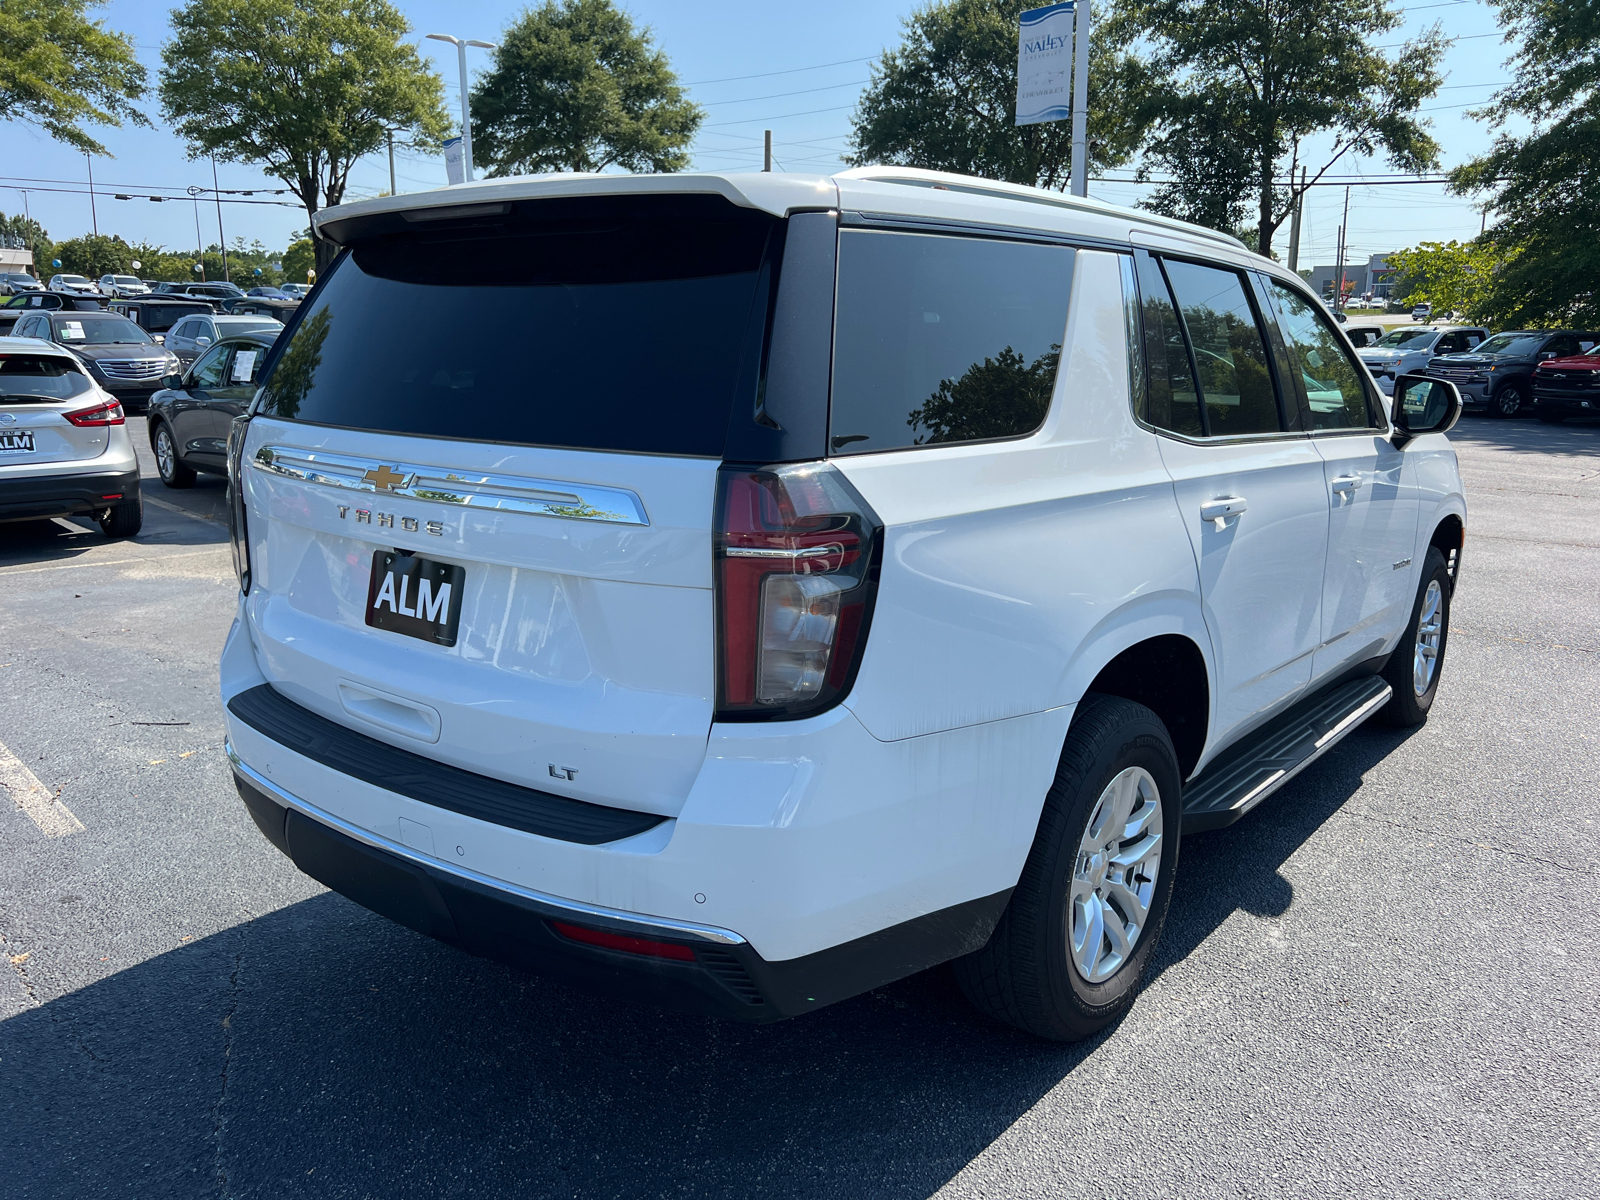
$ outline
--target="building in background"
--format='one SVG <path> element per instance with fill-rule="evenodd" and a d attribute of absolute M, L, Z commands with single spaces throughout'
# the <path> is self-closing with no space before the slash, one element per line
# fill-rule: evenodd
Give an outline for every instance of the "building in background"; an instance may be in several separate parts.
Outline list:
<path fill-rule="evenodd" d="M 19 234 L 0 235 L 0 274 L 19 273 L 36 274 L 32 252 L 24 238 Z"/>
<path fill-rule="evenodd" d="M 1370 295 L 1376 299 L 1386 300 L 1391 292 L 1394 271 L 1387 263 L 1388 253 L 1372 255 L 1365 263 L 1358 261 L 1347 262 L 1344 266 L 1345 295 L 1358 297 Z M 1337 264 L 1313 267 L 1308 283 L 1313 290 L 1331 303 L 1339 271 Z"/>

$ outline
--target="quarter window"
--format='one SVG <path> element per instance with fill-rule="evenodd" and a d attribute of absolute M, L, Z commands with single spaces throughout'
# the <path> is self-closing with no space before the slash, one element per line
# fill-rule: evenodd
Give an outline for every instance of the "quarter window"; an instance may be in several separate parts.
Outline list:
<path fill-rule="evenodd" d="M 1307 397 L 1313 432 L 1368 428 L 1373 426 L 1362 381 L 1363 367 L 1348 355 L 1333 328 L 1312 303 L 1293 290 L 1269 279 L 1268 285 L 1278 309 L 1280 328 Z"/>
<path fill-rule="evenodd" d="M 899 232 L 844 230 L 839 239 L 838 295 L 830 427 L 832 452 L 846 454 L 1023 436 L 1041 427 L 1048 412 L 1065 328 L 1075 252 L 1069 247 Z"/>

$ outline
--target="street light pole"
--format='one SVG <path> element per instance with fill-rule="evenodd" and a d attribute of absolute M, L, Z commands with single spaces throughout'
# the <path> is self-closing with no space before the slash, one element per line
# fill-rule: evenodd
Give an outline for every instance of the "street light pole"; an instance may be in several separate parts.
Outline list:
<path fill-rule="evenodd" d="M 225 234 L 220 203 L 220 189 L 217 174 L 216 161 L 213 154 L 211 158 L 213 168 L 214 186 L 213 191 L 216 203 L 219 228 L 219 242 L 225 281 L 230 279 L 226 250 Z"/>
<path fill-rule="evenodd" d="M 465 49 L 469 46 L 488 49 L 498 49 L 497 44 L 474 39 L 459 39 L 451 35 L 437 34 L 426 34 L 426 38 L 449 43 L 457 47 L 461 97 L 463 176 L 466 182 L 473 181 L 473 162 L 470 123 L 468 80 Z"/>

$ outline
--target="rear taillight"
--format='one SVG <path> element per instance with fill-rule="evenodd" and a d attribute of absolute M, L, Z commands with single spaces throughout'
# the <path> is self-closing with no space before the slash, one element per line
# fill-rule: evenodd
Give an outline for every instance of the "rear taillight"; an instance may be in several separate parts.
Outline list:
<path fill-rule="evenodd" d="M 715 550 L 718 615 L 718 720 L 740 720 L 807 716 L 842 700 L 852 683 L 865 641 L 875 588 L 881 528 L 875 514 L 838 471 L 824 462 L 756 469 L 725 467 L 719 472 Z"/>
<path fill-rule="evenodd" d="M 125 414 L 119 402 L 114 400 L 89 408 L 63 414 L 70 423 L 79 427 L 91 427 L 121 425 L 125 425 Z"/>
<path fill-rule="evenodd" d="M 243 450 L 248 428 L 249 416 L 241 416 L 233 419 L 229 429 L 227 459 L 229 531 L 234 563 L 242 594 L 248 595 L 251 583 L 251 570 L 242 469 L 243 461 Z"/>

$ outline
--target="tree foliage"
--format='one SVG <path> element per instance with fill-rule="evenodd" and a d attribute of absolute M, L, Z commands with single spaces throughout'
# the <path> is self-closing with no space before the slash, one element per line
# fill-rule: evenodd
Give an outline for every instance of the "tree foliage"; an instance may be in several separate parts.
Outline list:
<path fill-rule="evenodd" d="M 214 155 L 220 160 L 258 164 L 291 187 L 311 215 L 342 200 L 351 168 L 358 159 L 384 145 L 389 130 L 408 131 L 415 139 L 438 141 L 447 129 L 442 82 L 405 39 L 410 26 L 390 0 L 188 0 L 172 12 L 173 38 L 163 46 L 160 92 L 164 114 L 187 143 L 191 158 Z M 333 251 L 318 239 L 319 259 L 325 263 Z"/>
<path fill-rule="evenodd" d="M 92 280 L 105 273 L 128 273 L 133 259 L 132 247 L 118 235 L 87 234 L 56 245 L 56 254 L 62 262 L 61 272 L 80 274 Z"/>
<path fill-rule="evenodd" d="M 129 36 L 107 30 L 101 20 L 91 20 L 84 14 L 101 0 L 7 0 L 0 4 L 0 110 L 6 118 L 38 126 L 53 138 L 89 153 L 105 155 L 107 149 L 86 130 L 85 125 L 119 127 L 125 122 L 147 126 L 151 123 L 133 104 L 145 95 L 147 76 Z"/>
<path fill-rule="evenodd" d="M 1436 313 L 1463 312 L 1469 319 L 1480 320 L 1500 275 L 1517 256 L 1515 250 L 1508 252 L 1490 236 L 1467 242 L 1423 242 L 1414 248 L 1388 254 L 1386 261 L 1396 274 L 1392 295 L 1395 299 L 1430 304 Z"/>
<path fill-rule="evenodd" d="M 540 8 L 527 10 L 503 34 L 491 69 L 479 79 L 471 98 L 473 157 L 495 176 L 558 171 L 597 172 L 613 166 L 632 171 L 676 172 L 689 164 L 687 149 L 703 118 L 703 111 L 687 98 L 664 54 L 655 48 L 649 29 L 641 29 L 609 0 L 547 0 Z"/>
<path fill-rule="evenodd" d="M 313 243 L 309 237 L 293 240 L 282 256 L 282 278 L 284 282 L 301 283 L 309 282 L 311 273 L 315 271 L 315 255 Z"/>
<path fill-rule="evenodd" d="M 1483 318 L 1511 328 L 1569 324 L 1584 328 L 1600 325 L 1600 98 L 1600 8 L 1584 0 L 1499 0 L 1501 26 L 1520 46 L 1512 61 L 1513 79 L 1480 114 L 1501 130 L 1487 153 L 1452 173 L 1456 191 L 1486 193 L 1485 209 L 1497 219 L 1488 234 L 1507 257 L 1477 309 Z M 1503 128 L 1516 117 L 1531 123 L 1531 131 L 1514 136 Z"/>
<path fill-rule="evenodd" d="M 1038 0 L 935 0 L 906 17 L 900 47 L 883 52 L 853 118 L 851 165 L 888 164 L 958 172 L 1048 188 L 1064 188 L 1070 179 L 1071 122 L 1064 121 L 1017 127 L 1015 123 L 1019 14 Z M 1088 161 L 1091 171 L 1125 163 L 1139 142 L 1147 121 L 1144 103 L 1148 72 L 1141 60 L 1128 53 L 1110 26 L 1094 30 L 1089 75 Z"/>
<path fill-rule="evenodd" d="M 908 423 L 915 433 L 914 445 L 1012 436 L 1020 430 L 1036 429 L 1047 413 L 1059 361 L 1059 345 L 1032 362 L 1008 345 L 998 355 L 968 368 L 958 379 L 943 379 L 936 392 L 909 414 Z"/>
<path fill-rule="evenodd" d="M 1439 149 L 1416 114 L 1421 102 L 1434 94 L 1441 81 L 1439 63 L 1447 42 L 1437 26 L 1386 56 L 1368 40 L 1396 29 L 1402 18 L 1385 0 L 1120 0 L 1108 28 L 1149 42 L 1156 119 L 1146 167 L 1170 173 L 1174 181 L 1157 193 L 1155 204 L 1174 214 L 1232 230 L 1232 216 L 1248 205 L 1260 253 L 1270 254 L 1274 234 L 1292 210 L 1299 189 L 1279 182 L 1297 177 L 1308 140 L 1331 134 L 1331 148 L 1310 166 L 1313 181 L 1347 155 L 1383 154 L 1396 169 L 1411 171 L 1436 167 Z"/>

